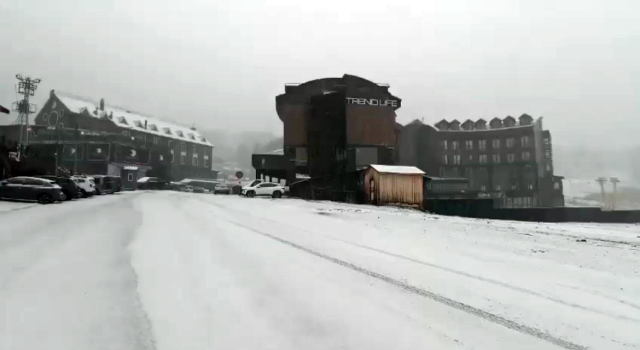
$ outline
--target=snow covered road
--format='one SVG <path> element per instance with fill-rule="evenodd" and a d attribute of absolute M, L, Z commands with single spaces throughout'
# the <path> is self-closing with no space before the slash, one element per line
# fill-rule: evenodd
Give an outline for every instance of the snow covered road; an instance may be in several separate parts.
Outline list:
<path fill-rule="evenodd" d="M 640 227 L 636 225 L 558 224 L 519 223 L 439 217 L 407 210 L 288 199 L 274 200 L 169 192 L 147 192 L 106 196 L 54 206 L 32 206 L 0 211 L 0 308 L 5 317 L 0 321 L 0 348 L 19 349 L 470 349 L 636 349 L 640 347 Z"/>

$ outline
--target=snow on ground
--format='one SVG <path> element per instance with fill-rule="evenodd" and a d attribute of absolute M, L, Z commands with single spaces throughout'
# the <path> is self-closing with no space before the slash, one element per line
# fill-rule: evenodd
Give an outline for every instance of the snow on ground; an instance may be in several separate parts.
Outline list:
<path fill-rule="evenodd" d="M 640 348 L 640 225 L 523 223 L 436 216 L 412 210 L 286 199 L 276 200 L 174 192 L 139 192 L 48 206 L 35 206 L 0 213 L 0 221 L 9 224 L 0 228 L 0 310 L 7 316 L 0 320 L 0 348 L 97 349 L 403 349 L 634 349 Z"/>

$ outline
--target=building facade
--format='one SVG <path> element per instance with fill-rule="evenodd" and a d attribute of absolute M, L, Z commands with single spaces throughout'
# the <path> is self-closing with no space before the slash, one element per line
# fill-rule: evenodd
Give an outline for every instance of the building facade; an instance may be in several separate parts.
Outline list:
<path fill-rule="evenodd" d="M 494 198 L 503 207 L 564 206 L 561 177 L 555 176 L 553 170 L 551 134 L 542 128 L 542 118 L 535 120 L 525 113 L 517 119 L 510 116 L 503 119 L 495 118 L 488 122 L 482 119 L 474 121 L 468 120 L 463 122 L 442 120 L 433 127 L 417 120 L 405 126 L 400 133 L 398 144 L 397 160 L 398 164 L 418 166 L 429 175 L 444 178 L 468 178 L 470 191 L 476 191 L 479 198 Z"/>
<path fill-rule="evenodd" d="M 401 100 L 390 93 L 388 84 L 377 84 L 365 79 L 350 75 L 345 75 L 340 78 L 327 78 L 314 80 L 301 84 L 285 84 L 285 93 L 276 97 L 276 111 L 283 124 L 283 156 L 269 155 L 253 155 L 252 162 L 257 174 L 284 176 L 290 181 L 295 180 L 296 173 L 315 177 L 328 176 L 356 170 L 370 164 L 393 164 L 397 139 L 396 111 L 401 105 Z"/>
<path fill-rule="evenodd" d="M 216 174 L 211 165 L 213 145 L 193 128 L 186 127 L 117 107 L 106 105 L 104 100 L 94 103 L 87 99 L 57 93 L 52 90 L 48 99 L 35 118 L 30 147 L 45 152 L 42 145 L 53 145 L 57 165 L 77 173 L 123 175 L 131 173 L 137 178 L 145 176 L 153 176 L 176 181 L 186 178 L 216 178 Z"/>

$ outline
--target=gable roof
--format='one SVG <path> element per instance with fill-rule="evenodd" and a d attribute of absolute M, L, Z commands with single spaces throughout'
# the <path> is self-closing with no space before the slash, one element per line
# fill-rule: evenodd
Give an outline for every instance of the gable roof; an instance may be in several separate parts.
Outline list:
<path fill-rule="evenodd" d="M 424 175 L 425 173 L 417 167 L 411 166 L 399 166 L 383 165 L 371 164 L 370 167 L 374 169 L 379 173 L 390 174 L 395 174 L 416 175 Z"/>
<path fill-rule="evenodd" d="M 132 129 L 149 134 L 167 137 L 180 140 L 185 140 L 185 137 L 178 137 L 177 134 L 185 135 L 190 133 L 194 135 L 194 139 L 188 139 L 189 142 L 196 143 L 208 146 L 214 146 L 209 141 L 196 131 L 188 127 L 182 126 L 172 122 L 130 111 L 117 107 L 109 105 L 104 105 L 104 111 L 100 111 L 96 114 L 91 112 L 99 109 L 98 104 L 86 99 L 56 92 L 54 92 L 55 96 L 73 113 L 78 113 L 89 112 L 85 114 L 98 118 L 108 115 L 112 116 L 112 121 L 118 126 L 122 128 Z M 147 123 L 147 129 L 144 128 L 145 120 Z M 154 128 L 148 126 L 153 124 Z"/>
<path fill-rule="evenodd" d="M 508 120 L 513 120 L 515 123 L 515 118 L 509 115 L 502 120 L 506 120 L 504 121 Z"/>

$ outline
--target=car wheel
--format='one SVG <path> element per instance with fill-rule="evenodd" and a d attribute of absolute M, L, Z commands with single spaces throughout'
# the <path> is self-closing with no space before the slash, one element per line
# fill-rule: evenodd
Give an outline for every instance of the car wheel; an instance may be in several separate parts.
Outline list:
<path fill-rule="evenodd" d="M 86 190 L 82 189 L 80 192 L 80 198 L 87 198 L 88 195 L 87 194 Z"/>
<path fill-rule="evenodd" d="M 63 197 L 61 194 L 61 202 L 62 201 L 66 200 L 67 201 L 71 201 L 73 198 L 70 193 L 66 192 L 62 192 L 63 195 L 64 195 L 64 199 L 62 197 Z"/>
<path fill-rule="evenodd" d="M 64 191 L 60 193 L 60 197 L 59 199 L 60 201 L 64 201 L 68 199 L 68 195 Z"/>
<path fill-rule="evenodd" d="M 253 191 L 248 191 L 246 194 L 247 197 L 251 198 L 255 196 L 255 192 Z"/>
<path fill-rule="evenodd" d="M 280 198 L 282 197 L 282 193 L 279 191 L 275 191 L 272 195 L 273 198 Z"/>
<path fill-rule="evenodd" d="M 43 204 L 47 204 L 53 202 L 53 199 L 51 195 L 47 194 L 40 194 L 37 198 L 38 203 Z"/>

